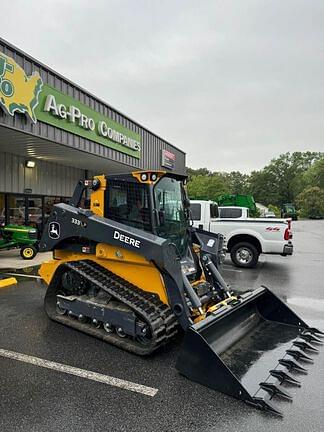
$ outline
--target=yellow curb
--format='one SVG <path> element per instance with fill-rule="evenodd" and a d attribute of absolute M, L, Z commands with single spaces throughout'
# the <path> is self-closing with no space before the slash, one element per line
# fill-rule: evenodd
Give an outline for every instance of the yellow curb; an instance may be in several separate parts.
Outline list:
<path fill-rule="evenodd" d="M 15 277 L 11 277 L 4 279 L 0 279 L 0 288 L 3 288 L 8 286 L 17 284 L 17 281 Z"/>

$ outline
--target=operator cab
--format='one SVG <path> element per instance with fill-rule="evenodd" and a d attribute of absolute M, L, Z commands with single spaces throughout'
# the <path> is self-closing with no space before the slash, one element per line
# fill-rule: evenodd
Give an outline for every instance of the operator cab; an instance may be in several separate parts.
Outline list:
<path fill-rule="evenodd" d="M 129 175 L 106 176 L 107 184 L 105 194 L 105 211 L 104 216 L 133 227 L 150 232 L 168 240 L 173 244 L 184 272 L 187 276 L 196 274 L 197 270 L 192 251 L 189 247 L 188 234 L 187 230 L 189 226 L 188 208 L 189 204 L 184 187 L 186 177 L 170 173 L 146 171 L 142 172 L 136 172 Z"/>
<path fill-rule="evenodd" d="M 185 177 L 174 174 L 167 174 L 161 171 L 155 172 L 148 172 L 137 172 L 127 175 L 106 176 L 105 205 L 105 209 L 104 216 L 108 218 L 142 230 L 148 231 L 161 237 L 170 240 L 175 246 L 180 257 L 184 257 L 188 245 L 187 234 L 187 230 L 189 223 L 186 206 L 187 199 L 184 187 Z"/>

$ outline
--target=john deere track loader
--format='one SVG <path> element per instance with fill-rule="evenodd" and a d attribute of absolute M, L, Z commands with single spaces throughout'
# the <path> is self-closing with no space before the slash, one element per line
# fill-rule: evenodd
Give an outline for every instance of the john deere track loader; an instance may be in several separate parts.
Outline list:
<path fill-rule="evenodd" d="M 40 251 L 54 251 L 54 260 L 41 265 L 40 274 L 48 285 L 45 300 L 45 309 L 51 319 L 101 339 L 118 347 L 139 355 L 148 355 L 169 341 L 179 332 L 185 333 L 176 368 L 185 376 L 202 384 L 245 401 L 254 406 L 280 414 L 279 410 L 269 401 L 275 397 L 290 399 L 286 384 L 300 386 L 296 373 L 306 371 L 305 365 L 312 362 L 310 355 L 318 350 L 315 345 L 321 343 L 322 332 L 310 327 L 269 290 L 263 287 L 242 294 L 232 293 L 218 271 L 222 249 L 222 236 L 191 227 L 189 206 L 184 187 L 185 177 L 159 171 L 145 171 L 124 175 L 99 176 L 90 181 L 80 181 L 69 204 L 55 204 L 40 243 Z M 91 190 L 90 209 L 81 208 L 80 203 L 85 189 Z"/>

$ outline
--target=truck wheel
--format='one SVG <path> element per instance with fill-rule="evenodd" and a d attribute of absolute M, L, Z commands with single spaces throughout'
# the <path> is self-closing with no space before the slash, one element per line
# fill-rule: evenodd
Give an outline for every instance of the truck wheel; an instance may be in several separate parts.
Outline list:
<path fill-rule="evenodd" d="M 230 252 L 232 263 L 238 267 L 251 268 L 256 267 L 259 257 L 259 253 L 257 249 L 253 244 L 246 242 L 241 242 L 234 245 Z"/>
<path fill-rule="evenodd" d="M 23 246 L 20 250 L 20 255 L 22 258 L 26 260 L 30 260 L 34 258 L 37 254 L 37 249 L 33 246 Z"/>

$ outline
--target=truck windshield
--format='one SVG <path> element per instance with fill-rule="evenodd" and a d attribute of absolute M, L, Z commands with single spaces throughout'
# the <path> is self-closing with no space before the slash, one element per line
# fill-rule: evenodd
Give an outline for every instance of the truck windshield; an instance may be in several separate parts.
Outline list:
<path fill-rule="evenodd" d="M 185 215 L 184 204 L 183 206 L 184 194 L 181 181 L 168 177 L 163 177 L 156 185 L 154 188 L 155 207 L 158 213 L 160 222 L 157 228 L 157 234 L 162 237 L 171 240 L 176 246 L 182 257 L 187 247 L 186 231 L 187 227 L 187 221 Z"/>
<path fill-rule="evenodd" d="M 286 212 L 293 213 L 295 212 L 295 210 L 294 206 L 290 205 L 287 205 L 285 206 Z"/>

